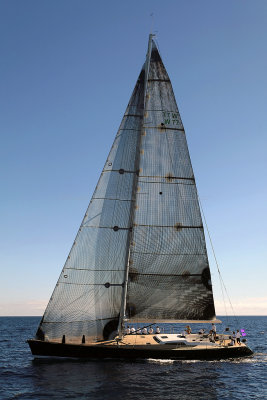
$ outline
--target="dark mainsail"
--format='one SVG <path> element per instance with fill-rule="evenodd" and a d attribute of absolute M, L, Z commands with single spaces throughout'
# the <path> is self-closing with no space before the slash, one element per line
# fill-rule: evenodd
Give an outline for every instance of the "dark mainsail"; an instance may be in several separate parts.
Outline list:
<path fill-rule="evenodd" d="M 127 296 L 128 304 L 128 316 L 130 321 L 155 322 L 182 320 L 210 320 L 215 318 L 215 312 L 205 240 L 195 181 L 183 126 L 175 99 L 171 83 L 156 46 L 153 41 L 148 74 L 143 127 L 140 145 L 140 162 L 130 254 L 129 280 Z"/>
<path fill-rule="evenodd" d="M 180 320 L 214 320 L 215 314 L 208 259 L 194 176 L 191 164 L 184 130 L 173 92 L 171 83 L 151 34 L 146 62 L 141 72 L 89 206 L 37 332 L 37 338 L 52 340 L 66 335 L 70 339 L 85 336 L 93 340 L 108 339 L 111 333 L 117 330 L 118 324 L 123 325 L 123 320 L 149 322 L 174 322 Z"/>

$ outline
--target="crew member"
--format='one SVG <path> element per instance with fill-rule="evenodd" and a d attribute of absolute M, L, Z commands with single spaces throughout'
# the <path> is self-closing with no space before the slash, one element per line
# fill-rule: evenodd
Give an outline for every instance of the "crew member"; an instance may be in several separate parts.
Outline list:
<path fill-rule="evenodd" d="M 126 334 L 130 334 L 131 332 L 131 330 L 129 326 L 127 326 L 126 330 Z"/>
<path fill-rule="evenodd" d="M 188 325 L 186 328 L 186 330 L 187 334 L 191 334 L 192 331 L 190 326 Z"/>
<path fill-rule="evenodd" d="M 236 335 L 236 340 L 237 344 L 241 345 L 240 339 L 241 335 L 238 329 Z"/>

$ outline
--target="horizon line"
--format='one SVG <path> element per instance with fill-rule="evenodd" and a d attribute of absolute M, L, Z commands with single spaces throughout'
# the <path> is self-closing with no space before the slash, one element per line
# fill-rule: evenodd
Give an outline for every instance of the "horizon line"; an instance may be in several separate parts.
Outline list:
<path fill-rule="evenodd" d="M 220 314 L 215 317 L 267 317 L 267 313 L 266 315 L 250 314 L 235 315 L 231 314 L 231 315 Z M 40 315 L 0 315 L 0 318 L 10 318 L 15 317 L 13 318 L 35 317 L 41 317 L 44 315 L 42 314 Z M 213 320 L 209 321 L 212 322 L 212 321 Z M 207 323 L 209 323 L 208 321 Z"/>

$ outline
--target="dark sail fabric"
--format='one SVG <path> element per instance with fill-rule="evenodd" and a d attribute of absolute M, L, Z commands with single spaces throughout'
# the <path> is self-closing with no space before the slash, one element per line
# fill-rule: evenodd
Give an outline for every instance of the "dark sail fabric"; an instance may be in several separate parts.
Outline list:
<path fill-rule="evenodd" d="M 155 44 L 153 43 L 149 67 L 143 127 L 140 145 L 140 162 L 136 196 L 133 229 L 130 247 L 130 263 L 127 299 L 127 314 L 130 322 L 139 321 L 153 322 L 183 320 L 211 320 L 215 318 L 215 313 L 210 274 L 201 215 L 199 207 L 196 187 L 184 130 L 173 92 L 171 83 Z"/>
<path fill-rule="evenodd" d="M 136 166 L 137 149 L 143 117 L 144 81 L 144 70 L 142 70 L 139 77 L 107 160 L 92 198 L 73 245 L 37 332 L 37 337 L 47 340 L 59 339 L 64 335 L 68 341 L 75 340 L 84 336 L 89 340 L 99 340 L 108 339 L 117 328 L 121 304 L 125 270 L 128 258 L 131 214 L 134 184 L 137 175 Z"/>

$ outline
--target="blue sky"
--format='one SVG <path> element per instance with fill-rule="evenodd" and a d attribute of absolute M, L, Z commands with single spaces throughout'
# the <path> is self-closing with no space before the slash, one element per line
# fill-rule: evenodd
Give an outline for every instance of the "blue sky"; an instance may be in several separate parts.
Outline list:
<path fill-rule="evenodd" d="M 54 287 L 73 241 L 103 166 L 144 60 L 151 23 L 150 13 L 154 13 L 154 28 L 162 57 L 171 79 L 185 129 L 200 196 L 225 284 L 237 314 L 267 315 L 267 236 L 266 232 L 267 110 L 267 2 L 263 0 L 209 0 L 119 1 L 59 0 L 55 1 L 13 0 L 1 0 L 0 5 L 0 160 L 1 166 L 0 315 L 41 315 Z M 215 265 L 211 252 L 210 259 L 216 302 L 217 314 L 223 314 L 222 300 Z"/>

